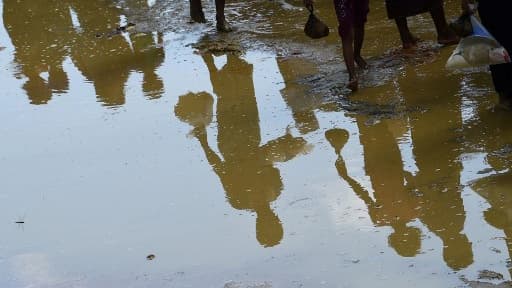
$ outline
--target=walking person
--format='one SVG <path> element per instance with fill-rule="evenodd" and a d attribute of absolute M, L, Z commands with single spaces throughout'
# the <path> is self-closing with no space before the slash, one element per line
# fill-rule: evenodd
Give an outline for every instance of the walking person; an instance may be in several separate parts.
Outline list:
<path fill-rule="evenodd" d="M 510 53 L 512 53 L 512 35 L 510 29 L 510 20 L 507 20 L 512 10 L 512 2 L 503 0 L 480 0 L 478 3 L 478 11 L 482 23 L 498 42 Z M 491 65 L 490 68 L 495 89 L 498 94 L 500 106 L 509 110 L 512 110 L 512 63 L 507 63 L 505 64 Z M 467 14 L 472 12 L 469 5 L 472 1 L 466 0 L 462 0 L 462 8 Z"/>
<path fill-rule="evenodd" d="M 338 32 L 342 42 L 343 55 L 349 76 L 349 82 L 346 86 L 353 91 L 358 90 L 358 80 L 355 68 L 355 63 L 361 68 L 366 69 L 368 65 L 361 55 L 361 52 L 364 40 L 365 29 L 365 25 L 369 11 L 369 0 L 334 0 L 334 5 L 339 25 L 338 28 Z M 314 1 L 312 0 L 303 0 L 306 7 L 311 7 Z"/>
<path fill-rule="evenodd" d="M 427 12 L 429 12 L 434 22 L 437 33 L 437 40 L 439 44 L 446 45 L 450 45 L 457 44 L 459 40 L 453 31 L 448 26 L 445 16 L 443 4 L 443 0 L 385 0 L 387 13 L 389 19 L 394 19 L 398 29 L 402 43 L 404 49 L 409 49 L 415 46 L 420 39 L 414 36 L 410 31 L 408 26 L 407 17 L 413 16 Z"/>

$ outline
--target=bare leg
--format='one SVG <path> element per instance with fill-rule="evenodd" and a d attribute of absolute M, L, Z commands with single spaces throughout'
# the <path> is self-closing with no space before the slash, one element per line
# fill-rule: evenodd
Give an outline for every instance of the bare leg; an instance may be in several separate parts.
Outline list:
<path fill-rule="evenodd" d="M 206 21 L 203 11 L 202 7 L 201 0 L 190 0 L 190 15 L 193 21 L 196 22 L 201 23 L 205 23 Z"/>
<path fill-rule="evenodd" d="M 437 31 L 438 37 L 438 43 L 445 45 L 453 45 L 458 43 L 460 39 L 456 36 L 455 32 L 450 29 L 446 21 L 443 4 L 440 0 L 439 4 L 432 8 L 430 12 L 431 16 L 433 20 Z"/>
<path fill-rule="evenodd" d="M 224 12 L 225 4 L 225 0 L 215 0 L 216 10 L 216 19 L 217 23 L 216 26 L 218 31 L 223 32 L 228 32 L 232 31 L 232 29 L 227 21 L 226 21 Z"/>
<path fill-rule="evenodd" d="M 358 82 L 357 77 L 355 72 L 354 53 L 354 33 L 353 29 L 342 38 L 343 57 L 349 74 L 349 82 L 347 87 L 353 91 L 356 91 L 358 88 Z"/>
<path fill-rule="evenodd" d="M 365 60 L 361 57 L 361 52 L 364 40 L 364 35 L 365 33 L 364 26 L 355 26 L 354 29 L 354 59 L 358 66 L 363 69 L 367 69 L 368 65 Z"/>
<path fill-rule="evenodd" d="M 404 49 L 409 49 L 415 46 L 419 40 L 419 38 L 415 37 L 409 30 L 406 17 L 397 17 L 399 18 L 395 18 L 395 20 L 400 36 L 402 43 Z"/>

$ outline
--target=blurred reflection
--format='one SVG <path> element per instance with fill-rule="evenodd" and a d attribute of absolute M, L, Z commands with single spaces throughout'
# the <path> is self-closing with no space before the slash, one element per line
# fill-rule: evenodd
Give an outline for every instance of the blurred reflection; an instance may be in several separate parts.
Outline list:
<path fill-rule="evenodd" d="M 488 202 L 491 207 L 484 212 L 484 217 L 487 222 L 494 227 L 503 231 L 506 237 L 506 242 L 508 249 L 509 257 L 512 253 L 512 195 L 510 192 L 510 187 L 512 187 L 512 174 L 508 171 L 507 173 L 494 175 L 482 179 L 472 184 L 472 188 Z M 512 276 L 512 268 L 509 267 L 509 272 Z"/>
<path fill-rule="evenodd" d="M 76 41 L 71 45 L 71 54 L 74 63 L 86 78 L 93 83 L 99 101 L 108 106 L 121 105 L 125 103 L 125 86 L 131 71 L 138 71 L 144 73 L 143 88 L 145 95 L 151 98 L 159 98 L 163 89 L 163 81 L 154 73 L 164 60 L 164 53 L 161 45 L 163 36 L 159 35 L 156 44 L 153 36 L 148 34 L 140 35 L 116 35 L 109 37 L 105 35 L 99 39 L 96 35 L 105 34 L 119 26 L 121 10 L 114 6 L 108 5 L 103 1 L 87 1 L 71 0 L 72 7 L 76 13 L 83 32 L 78 33 Z"/>
<path fill-rule="evenodd" d="M 68 78 L 62 67 L 64 59 L 68 56 L 87 79 L 93 83 L 99 100 L 106 105 L 121 105 L 125 102 L 124 89 L 130 72 L 135 71 L 143 73 L 143 92 L 149 98 L 159 98 L 163 91 L 163 82 L 156 74 L 156 70 L 164 60 L 164 52 L 162 46 L 162 35 L 140 34 L 139 35 L 118 33 L 98 38 L 97 34 L 106 35 L 120 27 L 121 10 L 110 3 L 98 0 L 88 1 L 71 0 L 67 1 L 31 0 L 22 1 L 5 1 L 3 13 L 4 24 L 15 48 L 15 60 L 19 68 L 19 76 L 27 78 L 24 88 L 32 104 L 46 104 L 51 98 L 53 93 L 62 93 L 68 90 Z M 133 5 L 140 9 L 144 4 L 140 1 Z M 78 23 L 72 23 L 72 12 L 76 17 Z"/>
<path fill-rule="evenodd" d="M 283 228 L 281 222 L 269 205 L 280 195 L 283 185 L 279 170 L 273 166 L 275 162 L 284 162 L 292 159 L 305 150 L 306 144 L 305 140 L 287 133 L 262 145 L 259 124 L 259 119 L 252 75 L 254 67 L 237 56 L 233 55 L 227 55 L 227 63 L 218 71 L 210 54 L 202 57 L 209 71 L 214 92 L 217 96 L 216 118 L 218 127 L 217 142 L 221 157 L 208 145 L 206 127 L 211 120 L 212 110 L 213 97 L 207 93 L 189 94 L 180 97 L 179 101 L 175 108 L 176 116 L 181 120 L 194 126 L 193 135 L 200 143 L 210 164 L 220 179 L 225 190 L 228 201 L 235 209 L 252 211 L 256 213 L 256 234 L 258 242 L 265 247 L 270 247 L 279 244 L 283 236 Z"/>
<path fill-rule="evenodd" d="M 359 128 L 360 142 L 363 147 L 366 173 L 370 178 L 374 196 L 374 200 L 362 185 L 350 177 L 340 152 L 349 137 L 347 130 L 333 129 L 326 132 L 326 137 L 333 147 L 338 157 L 336 165 L 339 174 L 365 203 L 372 221 L 377 225 L 391 226 L 394 230 L 389 237 L 389 244 L 402 256 L 414 256 L 419 252 L 421 245 L 421 234 L 419 229 L 407 225 L 417 218 L 433 233 L 439 237 L 443 243 L 443 259 L 450 268 L 457 270 L 467 267 L 473 262 L 472 244 L 464 233 L 465 212 L 461 196 L 460 175 L 462 168 L 459 158 L 462 142 L 456 131 L 463 129 L 460 108 L 460 99 L 456 97 L 435 98 L 415 89 L 417 85 L 416 81 L 425 81 L 412 75 L 408 77 L 406 83 L 401 83 L 404 96 L 403 100 L 408 107 L 426 106 L 426 101 L 435 101 L 428 112 L 415 115 L 409 120 L 413 149 L 413 154 L 418 170 L 415 176 L 404 170 L 401 153 L 398 144 L 398 138 L 402 135 L 393 135 L 393 120 L 381 120 L 373 125 L 368 125 L 367 117 L 359 115 L 355 117 Z M 452 95 L 456 95 L 456 82 L 451 79 L 434 79 L 435 83 L 446 90 L 452 88 Z M 400 126 L 405 126 L 405 120 L 401 120 Z"/>
<path fill-rule="evenodd" d="M 456 79 L 439 74 L 426 78 L 411 73 L 401 85 L 407 107 L 416 107 L 429 102 L 430 110 L 409 120 L 413 145 L 413 152 L 418 172 L 409 182 L 410 186 L 421 195 L 422 205 L 420 220 L 435 234 L 443 241 L 443 257 L 448 266 L 455 270 L 459 270 L 468 266 L 473 262 L 472 244 L 464 233 L 465 212 L 461 196 L 460 175 L 462 168 L 459 158 L 462 147 L 462 142 L 457 132 L 461 130 L 462 123 L 460 103 L 461 99 L 457 96 L 458 86 Z M 432 87 L 443 87 L 443 95 L 454 95 L 449 97 L 440 97 L 417 88 L 420 82 L 424 85 L 432 85 Z"/>
<path fill-rule="evenodd" d="M 3 21 L 15 49 L 15 61 L 19 67 L 18 76 L 27 78 L 23 87 L 32 104 L 46 104 L 51 98 L 53 93 L 61 93 L 68 90 L 68 78 L 61 65 L 68 52 L 67 48 L 72 39 L 71 20 L 68 6 L 60 1 L 46 0 L 26 0 L 22 1 L 3 1 Z M 43 74 L 47 72 L 47 78 Z"/>
<path fill-rule="evenodd" d="M 326 132 L 326 137 L 333 147 L 338 155 L 336 166 L 339 174 L 351 187 L 354 191 L 367 205 L 369 214 L 373 223 L 378 226 L 391 226 L 393 230 L 388 239 L 390 245 L 400 255 L 406 257 L 413 257 L 419 252 L 421 245 L 421 231 L 417 228 L 406 225 L 419 216 L 419 199 L 405 189 L 404 182 L 405 177 L 400 151 L 394 138 L 390 132 L 385 121 L 372 126 L 366 126 L 364 116 L 358 116 L 357 120 L 360 131 L 360 141 L 363 146 L 366 173 L 370 178 L 375 200 L 371 198 L 367 190 L 348 175 L 347 169 L 340 153 L 341 149 L 348 139 L 349 135 L 347 131 L 339 129 L 333 129 Z"/>
<path fill-rule="evenodd" d="M 322 100 L 320 96 L 307 93 L 306 87 L 297 83 L 296 82 L 299 77 L 304 75 L 313 67 L 305 67 L 305 61 L 297 58 L 278 58 L 277 61 L 280 72 L 284 80 L 285 87 L 281 91 L 282 96 L 292 113 L 295 122 L 295 126 L 299 131 L 303 135 L 317 130 L 320 127 L 314 111 L 317 108 L 322 104 Z"/>

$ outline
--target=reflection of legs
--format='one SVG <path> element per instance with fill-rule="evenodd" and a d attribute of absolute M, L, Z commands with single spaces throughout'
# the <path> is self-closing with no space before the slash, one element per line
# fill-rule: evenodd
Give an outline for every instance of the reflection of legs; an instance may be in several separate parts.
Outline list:
<path fill-rule="evenodd" d="M 228 22 L 226 21 L 224 12 L 225 4 L 225 0 L 215 0 L 216 10 L 216 22 L 217 22 L 216 26 L 218 31 L 223 32 L 229 32 L 232 30 Z"/>
<path fill-rule="evenodd" d="M 395 20 L 400 36 L 402 43 L 404 49 L 409 49 L 415 46 L 419 40 L 419 38 L 415 37 L 410 31 L 408 27 L 408 25 L 406 17 L 396 17 Z"/>
<path fill-rule="evenodd" d="M 206 21 L 203 11 L 202 7 L 201 0 L 190 0 L 190 14 L 193 21 L 200 23 L 205 23 Z"/>
<path fill-rule="evenodd" d="M 442 1 L 438 1 L 439 3 L 434 6 L 430 11 L 431 16 L 433 20 L 437 31 L 438 37 L 438 43 L 445 45 L 452 45 L 458 43 L 459 39 L 455 34 L 449 27 L 446 21 L 443 5 Z"/>

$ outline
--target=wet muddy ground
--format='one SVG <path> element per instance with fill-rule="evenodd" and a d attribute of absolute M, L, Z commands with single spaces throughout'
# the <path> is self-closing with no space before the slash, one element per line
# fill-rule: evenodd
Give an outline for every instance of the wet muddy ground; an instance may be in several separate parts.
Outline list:
<path fill-rule="evenodd" d="M 347 78 L 342 60 L 331 1 L 318 1 L 318 15 L 332 28 L 329 38 L 308 40 L 302 31 L 307 15 L 299 0 L 227 1 L 227 16 L 237 30 L 227 35 L 215 32 L 213 3 L 204 0 L 208 24 L 189 24 L 187 1 L 169 0 L 79 1 L 1 0 L 0 55 L 0 136 L 0 287 L 510 287 L 512 240 L 512 172 L 512 129 L 508 123 L 512 113 L 493 108 L 497 100 L 487 71 L 448 72 L 443 67 L 453 48 L 435 45 L 436 34 L 428 14 L 411 19 L 412 30 L 424 40 L 416 50 L 405 53 L 399 47 L 398 33 L 385 16 L 384 1 L 372 1 L 364 51 L 371 69 L 360 72 L 361 89 L 352 95 L 344 88 Z M 458 2 L 453 0 L 446 3 L 448 19 L 458 16 Z M 120 33 L 115 29 L 135 22 L 134 29 Z"/>

